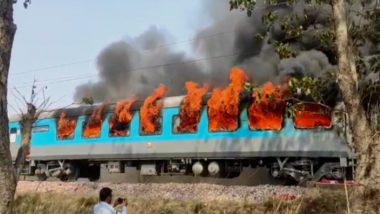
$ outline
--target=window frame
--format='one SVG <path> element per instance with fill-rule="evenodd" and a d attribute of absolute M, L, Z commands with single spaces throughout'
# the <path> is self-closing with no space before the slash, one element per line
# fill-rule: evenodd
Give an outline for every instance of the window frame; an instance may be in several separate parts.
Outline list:
<path fill-rule="evenodd" d="M 131 119 L 129 123 L 128 124 L 128 129 L 127 127 L 128 132 L 127 135 L 120 136 L 112 135 L 111 133 L 110 124 L 112 117 L 115 113 L 111 114 L 110 115 L 108 118 L 108 123 L 107 121 L 108 129 L 108 137 L 114 138 L 121 137 L 127 137 L 131 136 L 131 127 L 132 121 L 136 113 L 136 111 L 131 111 L 132 118 Z"/>
<path fill-rule="evenodd" d="M 90 118 L 89 116 L 85 116 L 85 117 L 82 123 L 81 130 L 81 138 L 84 139 L 96 139 L 101 138 L 102 134 L 102 127 L 104 122 L 103 120 L 100 127 L 100 131 L 98 136 L 94 137 L 85 137 L 84 134 L 85 127 L 87 124 L 89 118 Z"/>
<path fill-rule="evenodd" d="M 230 133 L 238 131 L 239 128 L 241 128 L 240 113 L 239 114 L 237 118 L 238 125 L 236 129 L 234 130 L 223 130 L 215 131 L 211 131 L 209 125 L 210 127 L 209 112 L 209 108 L 208 105 L 206 110 L 207 110 L 206 114 L 207 112 L 207 131 L 210 133 Z"/>
<path fill-rule="evenodd" d="M 285 120 L 286 116 L 284 115 L 285 113 L 285 111 L 283 115 L 282 113 L 281 128 L 279 130 L 273 129 L 253 129 L 250 127 L 249 112 L 247 109 L 247 120 L 248 118 L 247 122 L 248 128 L 250 131 L 273 131 L 277 132 L 282 130 L 283 129 L 285 124 Z"/>
<path fill-rule="evenodd" d="M 300 128 L 296 127 L 295 120 L 295 116 L 296 118 L 295 114 L 291 117 L 292 121 L 293 128 L 297 130 L 332 130 L 334 126 L 333 116 L 333 112 L 334 112 L 331 108 L 331 113 L 330 117 L 331 123 L 329 127 L 322 126 L 318 126 L 311 128 Z M 301 105 L 304 103 L 297 103 L 292 106 L 297 105 Z M 321 107 L 325 108 L 324 106 Z M 315 104 L 319 105 L 316 103 L 315 103 Z"/>
<path fill-rule="evenodd" d="M 62 139 L 58 137 L 58 125 L 59 119 L 58 117 L 55 121 L 57 122 L 55 122 L 56 126 L 56 139 L 62 141 L 68 140 L 72 140 L 75 139 L 76 128 L 77 128 L 79 117 L 74 118 L 72 117 L 68 117 L 65 119 L 70 119 L 68 120 L 74 119 L 75 121 L 75 126 L 74 131 L 72 137 L 68 138 L 62 138 Z"/>
<path fill-rule="evenodd" d="M 193 132 L 178 132 L 180 131 L 175 132 L 175 128 L 177 128 L 173 125 L 175 125 L 175 119 L 178 118 L 180 120 L 181 118 L 180 119 L 180 114 L 176 114 L 172 115 L 172 121 L 171 126 L 172 134 L 178 135 L 185 134 L 197 134 L 199 131 L 199 127 L 200 121 L 199 119 L 198 124 L 195 131 Z M 177 125 L 179 126 L 180 123 Z M 180 122 L 182 121 L 178 121 Z M 200 116 L 201 118 L 201 115 Z"/>
<path fill-rule="evenodd" d="M 164 122 L 164 118 L 162 116 L 162 112 L 159 117 L 159 118 L 161 121 L 160 125 L 160 129 L 159 132 L 157 132 L 150 134 L 152 133 L 147 133 L 142 130 L 141 119 L 141 115 L 138 116 L 140 116 L 139 119 L 139 136 L 153 136 L 162 135 L 163 131 Z"/>

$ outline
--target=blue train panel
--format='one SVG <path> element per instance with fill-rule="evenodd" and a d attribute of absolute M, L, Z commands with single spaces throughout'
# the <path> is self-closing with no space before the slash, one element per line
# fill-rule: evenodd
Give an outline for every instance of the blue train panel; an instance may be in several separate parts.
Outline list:
<path fill-rule="evenodd" d="M 248 124 L 247 109 L 243 110 L 240 115 L 240 126 L 236 131 L 214 132 L 208 132 L 208 126 L 207 111 L 203 109 L 197 131 L 193 133 L 173 133 L 173 119 L 179 112 L 179 107 L 164 107 L 162 111 L 162 125 L 160 133 L 153 135 L 145 135 L 140 133 L 139 112 L 135 111 L 130 125 L 129 136 L 109 136 L 109 120 L 113 114 L 107 114 L 101 128 L 101 135 L 97 138 L 86 138 L 82 136 L 83 127 L 87 116 L 78 116 L 74 136 L 70 139 L 57 139 L 57 118 L 44 118 L 36 121 L 32 135 L 31 159 L 39 160 L 58 159 L 134 159 L 138 158 L 147 159 L 174 158 L 180 157 L 199 158 L 228 158 L 275 157 L 350 157 L 352 154 L 343 138 L 333 129 L 313 129 L 307 130 L 295 129 L 292 120 L 286 118 L 281 131 L 259 130 L 250 130 Z M 12 156 L 15 156 L 17 148 L 20 144 L 21 138 L 19 133 L 13 136 L 14 141 L 11 145 Z M 10 130 L 20 130 L 18 122 L 9 122 Z"/>

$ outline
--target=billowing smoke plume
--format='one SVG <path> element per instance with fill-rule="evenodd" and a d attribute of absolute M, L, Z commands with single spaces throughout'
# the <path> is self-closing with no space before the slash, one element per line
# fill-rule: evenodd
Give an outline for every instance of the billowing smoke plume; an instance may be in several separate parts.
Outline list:
<path fill-rule="evenodd" d="M 89 96 L 93 97 L 97 101 L 107 100 L 111 101 L 132 96 L 144 97 L 154 89 L 158 84 L 162 83 L 171 86 L 167 94 L 171 95 L 185 92 L 182 89 L 186 80 L 200 81 L 204 81 L 204 75 L 198 65 L 194 63 L 177 63 L 191 60 L 182 53 L 173 51 L 162 45 L 169 43 L 167 35 L 156 28 L 151 28 L 139 37 L 135 39 L 130 43 L 123 41 L 112 43 L 99 54 L 97 61 L 99 72 L 100 81 L 95 83 L 88 83 L 77 87 L 75 99 L 79 101 L 82 97 Z"/>
<path fill-rule="evenodd" d="M 229 69 L 235 65 L 243 67 L 255 82 L 261 83 L 270 80 L 274 81 L 280 76 L 286 74 L 310 75 L 319 76 L 333 68 L 330 57 L 320 51 L 320 42 L 313 36 L 317 30 L 323 30 L 331 13 L 331 9 L 322 5 L 310 7 L 298 0 L 296 5 L 291 8 L 281 3 L 273 8 L 268 8 L 262 1 L 258 1 L 257 5 L 252 17 L 247 17 L 246 12 L 236 11 L 229 11 L 229 1 L 211 0 L 203 3 L 207 18 L 211 21 L 209 26 L 199 31 L 193 44 L 194 53 L 199 57 L 195 59 L 189 58 L 183 53 L 172 50 L 170 46 L 163 45 L 173 43 L 167 34 L 155 28 L 150 28 L 139 37 L 130 42 L 122 41 L 112 43 L 99 54 L 97 62 L 100 80 L 94 83 L 88 83 L 77 87 L 74 99 L 78 101 L 83 97 L 91 96 L 97 101 L 107 100 L 111 101 L 136 95 L 140 98 L 143 98 L 161 83 L 165 84 L 169 87 L 168 95 L 175 95 L 184 94 L 184 83 L 189 80 L 201 83 L 209 83 L 213 86 L 222 86 L 227 80 Z M 280 16 L 295 12 L 300 18 L 289 24 L 302 24 L 306 32 L 303 36 L 301 42 L 292 44 L 292 48 L 297 51 L 298 56 L 294 58 L 281 60 L 275 52 L 275 48 L 271 43 L 272 39 L 282 39 L 286 36 L 279 24 L 275 24 L 268 34 L 262 22 L 262 15 L 268 9 L 275 9 Z M 200 58 L 204 60 L 196 60 Z"/>

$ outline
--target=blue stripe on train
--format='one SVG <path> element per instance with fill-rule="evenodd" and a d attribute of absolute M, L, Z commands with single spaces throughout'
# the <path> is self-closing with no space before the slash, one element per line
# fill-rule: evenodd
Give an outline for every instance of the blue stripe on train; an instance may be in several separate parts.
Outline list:
<path fill-rule="evenodd" d="M 178 108 L 166 108 L 162 110 L 163 122 L 162 132 L 158 135 L 139 135 L 139 117 L 138 112 L 135 112 L 130 127 L 130 135 L 125 137 L 110 137 L 109 134 L 108 121 L 111 115 L 107 115 L 105 122 L 102 125 L 101 134 L 99 138 L 82 138 L 82 127 L 85 120 L 85 116 L 80 116 L 77 121 L 77 125 L 75 131 L 75 135 L 73 139 L 59 140 L 56 135 L 56 118 L 51 118 L 43 119 L 36 121 L 35 126 L 49 126 L 48 131 L 42 132 L 33 132 L 32 137 L 32 146 L 52 146 L 92 144 L 123 143 L 156 142 L 180 141 L 187 140 L 229 139 L 240 138 L 267 138 L 290 137 L 306 137 L 312 135 L 322 134 L 322 132 L 315 130 L 300 130 L 294 128 L 292 120 L 288 119 L 285 121 L 284 126 L 280 131 L 265 131 L 257 130 L 253 131 L 248 128 L 247 110 L 242 111 L 240 118 L 240 127 L 238 130 L 231 132 L 209 132 L 208 127 L 207 112 L 203 110 L 197 132 L 192 134 L 177 134 L 172 132 L 172 120 L 173 116 L 177 115 L 179 110 Z M 10 128 L 20 128 L 17 122 L 10 122 Z M 19 134 L 16 139 L 16 141 L 19 145 L 21 138 Z M 323 134 L 326 134 L 327 130 L 323 130 Z"/>

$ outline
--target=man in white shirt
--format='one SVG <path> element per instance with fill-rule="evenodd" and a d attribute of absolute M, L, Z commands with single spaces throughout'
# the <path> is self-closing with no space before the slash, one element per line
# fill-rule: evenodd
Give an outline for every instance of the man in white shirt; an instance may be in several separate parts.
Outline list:
<path fill-rule="evenodd" d="M 99 199 L 100 199 L 99 203 L 94 206 L 93 214 L 127 214 L 127 209 L 125 205 L 128 204 L 125 201 L 125 204 L 122 208 L 122 210 L 121 212 L 117 212 L 113 206 L 111 205 L 112 201 L 112 191 L 110 188 L 106 187 L 105 187 L 101 189 L 99 193 Z M 118 200 L 114 202 L 116 203 L 113 205 L 117 206 L 122 204 L 125 200 L 119 199 Z"/>

